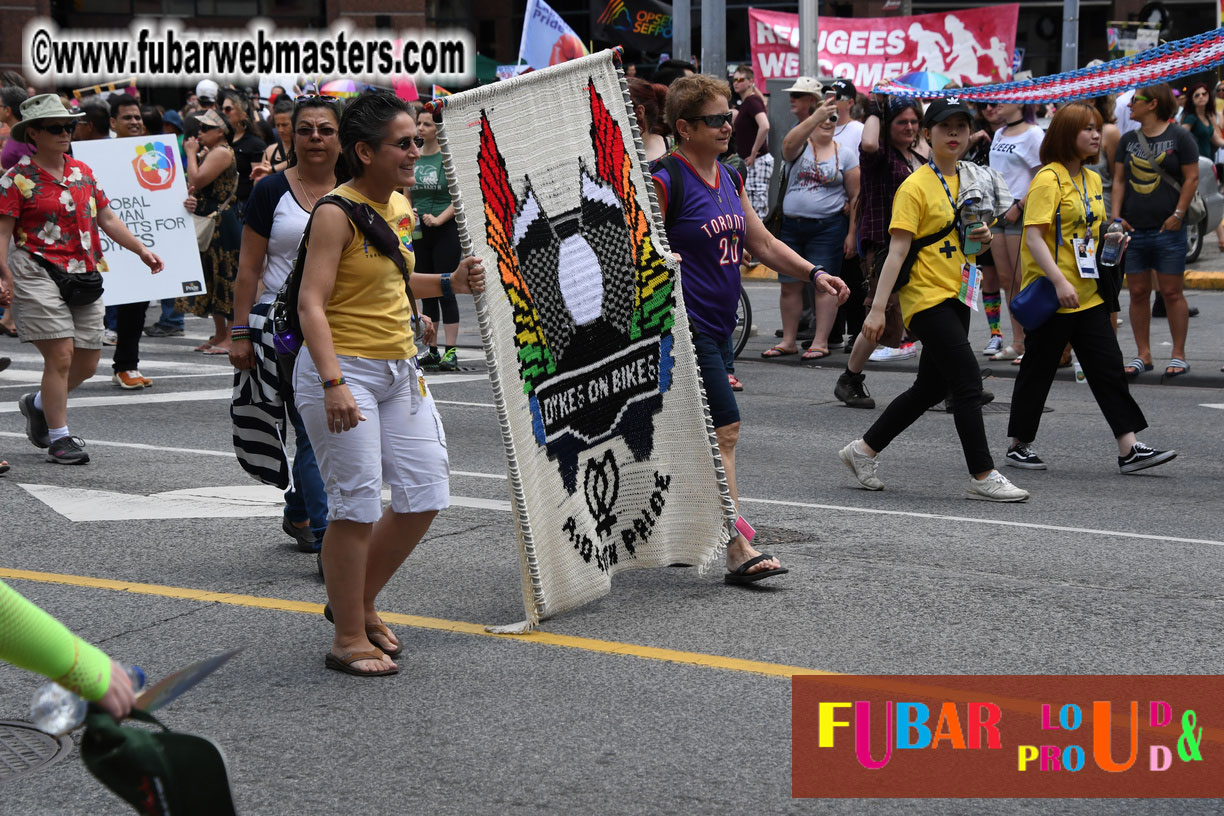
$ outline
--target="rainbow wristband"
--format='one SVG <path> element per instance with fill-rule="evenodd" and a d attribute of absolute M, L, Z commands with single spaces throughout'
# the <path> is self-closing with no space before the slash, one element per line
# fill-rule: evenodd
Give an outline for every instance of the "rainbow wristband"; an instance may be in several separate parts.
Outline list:
<path fill-rule="evenodd" d="M 346 379 L 342 376 L 331 380 L 321 381 L 322 386 L 325 390 L 331 388 L 346 384 Z"/>

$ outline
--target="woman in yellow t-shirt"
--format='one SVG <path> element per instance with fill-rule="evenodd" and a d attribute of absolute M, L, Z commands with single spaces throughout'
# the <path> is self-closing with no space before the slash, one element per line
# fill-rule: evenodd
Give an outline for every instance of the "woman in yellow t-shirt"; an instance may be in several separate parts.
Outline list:
<path fill-rule="evenodd" d="M 1097 160 L 1101 144 L 1102 117 L 1096 108 L 1082 102 L 1059 107 L 1042 143 L 1040 157 L 1043 165 L 1033 180 L 1027 199 L 1021 255 L 1023 291 L 1044 275 L 1057 291 L 1060 307 L 1044 324 L 1027 332 L 1026 350 L 1014 388 L 1008 434 L 1013 438 L 1005 458 L 1008 465 L 1029 470 L 1046 470 L 1046 464 L 1032 448 L 1044 405 L 1065 346 L 1070 343 L 1095 398 L 1118 442 L 1120 472 L 1131 473 L 1172 460 L 1177 452 L 1156 450 L 1136 440 L 1136 433 L 1147 427 L 1145 417 L 1129 391 L 1111 313 L 1118 311 L 1120 261 L 1112 266 L 1100 266 L 1095 244 L 1103 239 L 1106 223 L 1100 175 L 1084 166 Z"/>
<path fill-rule="evenodd" d="M 994 468 L 981 413 L 982 388 L 977 358 L 967 339 L 971 308 L 980 279 L 973 255 L 965 256 L 966 239 L 989 247 L 991 232 L 985 223 L 963 236 L 958 228 L 956 200 L 960 190 L 959 158 L 966 152 L 973 126 L 969 108 L 953 96 L 932 102 L 923 118 L 924 135 L 932 148 L 932 159 L 902 182 L 893 203 L 888 254 L 882 269 L 876 295 L 861 334 L 874 344 L 885 329 L 885 304 L 914 241 L 946 234 L 918 251 L 907 283 L 898 291 L 903 320 L 923 344 L 917 379 L 907 391 L 896 397 L 865 435 L 842 449 L 840 457 L 864 488 L 880 491 L 884 486 L 876 474 L 877 454 L 935 404 L 950 396 L 958 435 L 971 478 L 967 489 L 970 499 L 1009 502 L 1027 501 L 1030 493 L 1015 486 Z"/>
<path fill-rule="evenodd" d="M 310 226 L 299 299 L 299 314 L 305 343 L 294 366 L 294 399 L 308 432 L 327 491 L 329 523 L 323 540 L 322 559 L 329 602 L 324 614 L 335 623 L 334 643 L 324 659 L 327 668 L 364 677 L 397 673 L 393 659 L 403 648 L 374 610 L 378 593 L 421 539 L 438 511 L 449 506 L 449 468 L 442 425 L 417 361 L 410 299 L 484 291 L 484 271 L 476 257 L 463 259 L 454 273 L 410 275 L 411 294 L 397 263 L 370 245 L 339 206 L 319 203 Z M 371 208 L 398 236 L 407 270 L 412 270 L 412 205 L 397 189 L 414 185 L 414 167 L 422 145 L 410 107 L 390 92 L 365 92 L 346 107 L 339 124 L 340 152 L 353 178 L 332 193 Z M 391 506 L 383 512 L 380 491 L 384 480 L 391 488 Z"/>

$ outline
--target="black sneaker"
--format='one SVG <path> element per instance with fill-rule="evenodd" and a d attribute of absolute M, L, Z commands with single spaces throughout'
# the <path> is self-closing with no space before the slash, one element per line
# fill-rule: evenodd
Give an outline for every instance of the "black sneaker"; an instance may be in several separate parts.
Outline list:
<path fill-rule="evenodd" d="M 864 383 L 865 373 L 854 374 L 846 371 L 839 376 L 835 387 L 834 396 L 851 408 L 875 409 L 875 402 L 866 388 Z"/>
<path fill-rule="evenodd" d="M 1138 471 L 1165 463 L 1177 457 L 1177 451 L 1162 451 L 1156 450 L 1141 442 L 1136 441 L 1128 455 L 1124 457 L 1118 456 L 1118 462 L 1121 473 L 1125 474 L 1134 473 Z"/>
<path fill-rule="evenodd" d="M 1013 446 L 1008 449 L 1005 456 L 1005 463 L 1010 466 L 1022 469 L 1035 470 L 1046 470 L 1047 466 L 1044 462 L 1033 450 L 1029 445 L 1022 443 Z"/>
<path fill-rule="evenodd" d="M 320 543 L 310 528 L 309 524 L 303 527 L 296 527 L 287 517 L 283 517 L 282 528 L 285 533 L 295 540 L 299 552 L 308 553 L 316 553 L 320 551 Z"/>
<path fill-rule="evenodd" d="M 89 455 L 84 449 L 85 442 L 81 437 L 69 435 L 51 442 L 49 448 L 46 461 L 59 464 L 72 465 L 84 464 L 90 461 Z"/>
<path fill-rule="evenodd" d="M 145 327 L 144 332 L 147 336 L 156 338 L 163 337 L 179 337 L 184 336 L 184 329 L 181 327 L 170 326 L 160 323 L 156 323 Z"/>
<path fill-rule="evenodd" d="M 28 393 L 19 398 L 19 411 L 26 419 L 26 431 L 27 437 L 32 444 L 39 448 L 45 449 L 50 446 L 47 423 L 43 412 L 34 406 L 35 393 Z"/>
<path fill-rule="evenodd" d="M 437 371 L 442 358 L 435 350 L 429 350 L 419 356 L 418 359 L 423 369 L 429 371 Z"/>

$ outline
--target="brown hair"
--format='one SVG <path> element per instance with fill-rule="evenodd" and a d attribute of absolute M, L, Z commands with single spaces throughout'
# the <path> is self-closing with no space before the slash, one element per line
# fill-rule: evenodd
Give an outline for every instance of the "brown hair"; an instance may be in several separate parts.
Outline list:
<path fill-rule="evenodd" d="M 1091 100 L 1093 105 L 1101 115 L 1104 123 L 1116 124 L 1116 98 L 1113 94 L 1102 95 Z"/>
<path fill-rule="evenodd" d="M 639 122 L 639 126 L 643 131 L 665 136 L 669 135 L 670 131 L 666 124 L 662 121 L 662 112 L 669 89 L 665 86 L 651 83 L 638 77 L 631 77 L 627 80 L 631 100 L 634 107 L 641 105 L 645 112 L 645 122 Z"/>
<path fill-rule="evenodd" d="M 1208 96 L 1208 100 L 1205 105 L 1205 111 L 1208 116 L 1214 115 L 1214 106 L 1212 103 L 1211 92 L 1204 83 L 1199 82 L 1192 85 L 1184 91 L 1182 114 L 1183 119 L 1197 115 L 1196 107 L 1193 101 L 1193 97 L 1196 91 L 1201 89 L 1207 92 Z"/>
<path fill-rule="evenodd" d="M 751 94 L 759 97 L 765 102 L 765 96 L 755 84 L 755 73 L 753 68 L 747 64 L 740 64 L 733 73 L 743 75 L 747 80 L 751 89 Z"/>
<path fill-rule="evenodd" d="M 1156 103 L 1155 113 L 1160 121 L 1169 121 L 1177 111 L 1177 105 L 1169 85 L 1164 83 L 1138 88 L 1135 93 L 1147 97 Z"/>
<path fill-rule="evenodd" d="M 1090 163 L 1100 157 L 1087 157 L 1079 155 L 1076 150 L 1076 143 L 1080 133 L 1088 124 L 1094 123 L 1099 130 L 1103 124 L 1103 119 L 1099 111 L 1093 106 L 1085 102 L 1073 102 L 1058 108 L 1053 118 L 1042 142 L 1039 155 L 1041 164 L 1077 162 Z"/>
<path fill-rule="evenodd" d="M 665 123 L 675 133 L 677 121 L 698 116 L 702 107 L 711 100 L 721 98 L 730 101 L 730 90 L 726 83 L 707 75 L 696 74 L 678 78 L 670 85 L 667 95 L 665 107 Z"/>

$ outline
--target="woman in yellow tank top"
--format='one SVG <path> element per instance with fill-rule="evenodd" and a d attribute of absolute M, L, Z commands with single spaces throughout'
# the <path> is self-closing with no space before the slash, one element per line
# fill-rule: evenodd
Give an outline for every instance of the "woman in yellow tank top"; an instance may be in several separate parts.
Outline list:
<path fill-rule="evenodd" d="M 311 440 L 328 494 L 329 524 L 323 542 L 322 557 L 329 601 L 325 614 L 335 622 L 335 635 L 324 665 L 337 671 L 364 676 L 394 674 L 401 643 L 375 612 L 375 597 L 426 532 L 438 511 L 449 506 L 449 467 L 442 424 L 416 358 L 409 299 L 483 291 L 485 274 L 477 258 L 464 258 L 453 273 L 410 276 L 410 296 L 397 264 L 370 245 L 338 206 L 322 204 L 314 210 L 299 300 L 299 314 L 305 342 L 294 372 L 295 400 Z M 401 251 L 408 270 L 413 270 L 411 204 L 396 188 L 412 187 L 421 144 L 409 106 L 389 92 L 370 92 L 358 97 L 345 109 L 339 128 L 342 156 L 354 178 L 332 193 L 371 207 L 401 238 Z M 384 481 L 391 487 L 391 506 L 383 513 L 380 490 Z"/>

